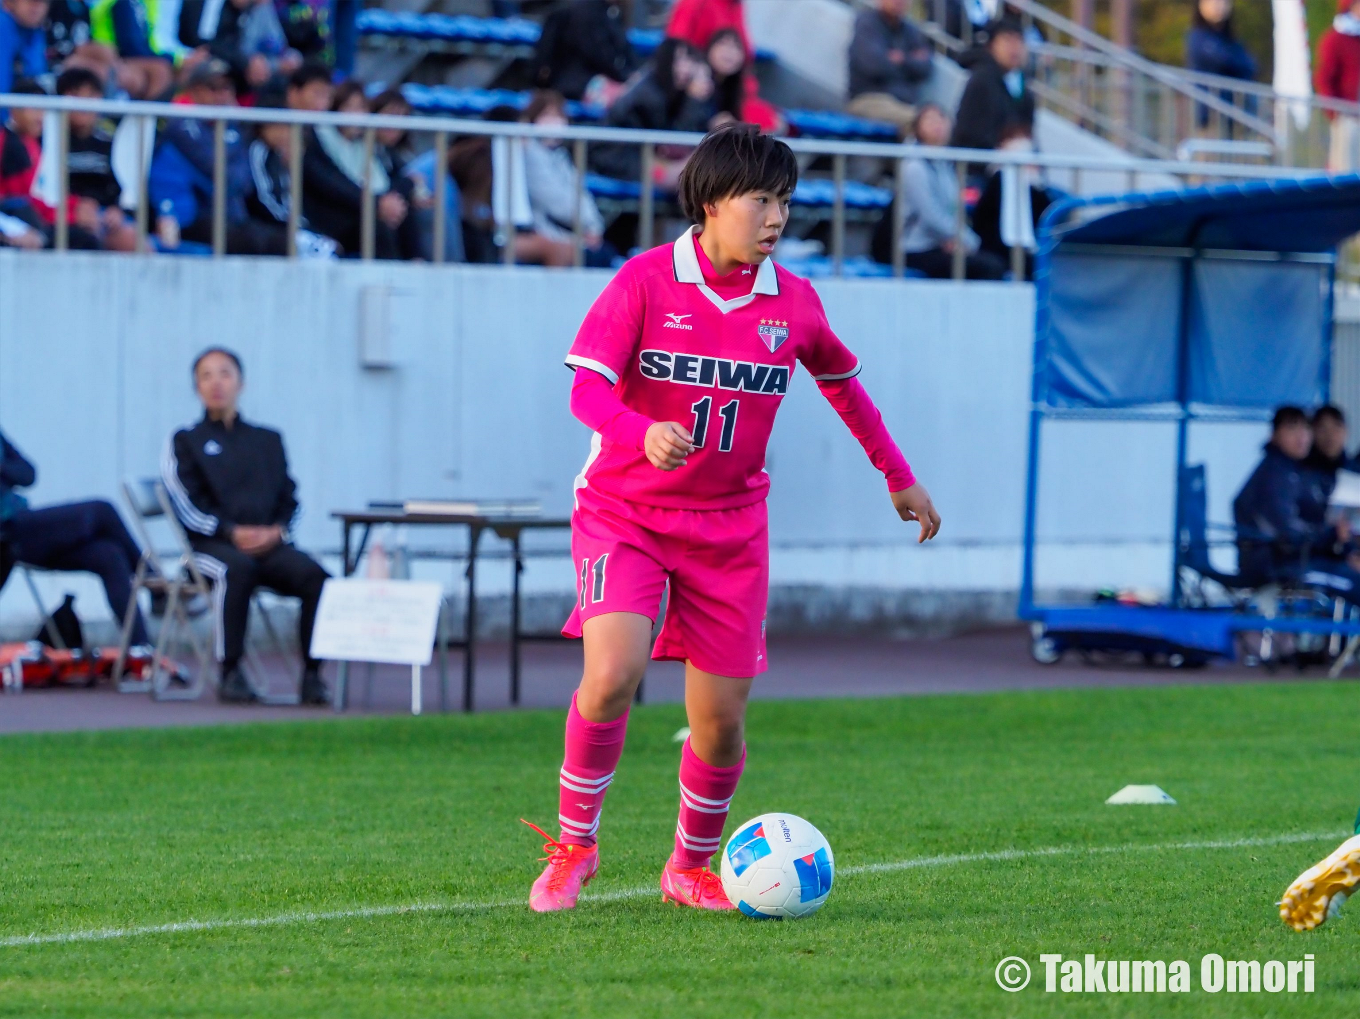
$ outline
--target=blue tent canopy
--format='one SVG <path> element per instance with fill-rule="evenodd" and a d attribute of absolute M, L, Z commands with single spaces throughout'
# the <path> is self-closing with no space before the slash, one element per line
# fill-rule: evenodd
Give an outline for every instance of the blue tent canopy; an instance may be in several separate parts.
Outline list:
<path fill-rule="evenodd" d="M 1328 253 L 1334 250 L 1342 240 L 1360 231 L 1360 175 L 1352 175 L 1227 184 L 1176 191 L 1141 193 L 1064 202 L 1047 217 L 1046 226 L 1057 242 L 1230 249 L 1239 251 Z M 1107 207 L 1117 211 L 1084 222 L 1074 221 L 1080 210 L 1093 212 Z"/>
<path fill-rule="evenodd" d="M 1050 206 L 1039 227 L 1036 266 L 1036 321 L 1021 617 L 1065 630 L 1128 634 L 1135 618 L 1171 643 L 1225 652 L 1231 630 L 1260 623 L 1226 611 L 1212 615 L 1217 635 L 1209 642 L 1194 629 L 1210 617 L 1181 608 L 1179 537 L 1173 535 L 1171 602 L 1157 618 L 1102 606 L 1057 609 L 1034 605 L 1034 564 L 1039 465 L 1044 421 L 1051 418 L 1160 419 L 1177 425 L 1177 484 L 1185 476 L 1188 430 L 1193 420 L 1265 420 L 1279 404 L 1315 406 L 1328 400 L 1336 247 L 1360 230 L 1360 174 L 1195 187 L 1186 190 L 1065 199 Z M 1181 521 L 1184 495 L 1178 486 L 1176 520 Z"/>
<path fill-rule="evenodd" d="M 1324 394 L 1330 342 L 1332 252 L 1343 238 L 1360 231 L 1360 175 L 1246 183 L 1058 202 L 1045 215 L 1040 232 L 1035 400 L 1046 407 L 1090 410 L 1155 406 L 1214 407 L 1259 412 L 1284 403 L 1317 404 Z"/>

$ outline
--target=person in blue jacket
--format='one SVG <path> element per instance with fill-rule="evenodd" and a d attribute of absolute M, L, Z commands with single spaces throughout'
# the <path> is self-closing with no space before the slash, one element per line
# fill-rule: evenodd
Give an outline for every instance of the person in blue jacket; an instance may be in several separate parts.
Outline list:
<path fill-rule="evenodd" d="M 160 130 L 148 177 L 148 192 L 156 217 L 156 230 L 161 248 L 175 250 L 182 241 L 212 244 L 214 135 L 213 122 L 175 117 Z M 226 168 L 226 251 L 231 254 L 286 255 L 286 234 L 264 229 L 248 216 L 245 199 L 252 185 L 247 141 L 230 122 L 225 130 Z M 194 105 L 235 106 L 235 90 L 230 68 L 222 61 L 212 57 L 192 69 L 184 94 Z"/>
<path fill-rule="evenodd" d="M 1192 16 L 1192 27 L 1186 38 L 1186 64 L 1192 71 L 1254 82 L 1257 74 L 1257 61 L 1235 35 L 1232 22 L 1232 0 L 1198 0 Z M 1209 108 L 1202 104 L 1197 104 L 1197 121 L 1201 128 L 1209 123 Z M 1233 93 L 1228 90 L 1221 90 L 1216 94 L 1225 102 L 1232 103 Z M 1254 113 L 1256 104 L 1254 96 L 1247 96 L 1246 112 Z"/>
<path fill-rule="evenodd" d="M 1286 406 L 1275 411 L 1271 439 L 1266 445 L 1262 460 L 1234 500 L 1233 509 L 1239 553 L 1239 572 L 1245 582 L 1254 586 L 1289 579 L 1324 588 L 1354 604 L 1360 604 L 1360 580 L 1350 526 L 1344 518 L 1330 525 L 1310 511 L 1314 502 L 1313 473 L 1305 464 L 1313 443 L 1308 415 L 1298 407 Z"/>
<path fill-rule="evenodd" d="M 44 28 L 49 8 L 49 0 L 0 0 L 0 93 L 11 93 L 17 70 L 19 78 L 35 78 L 47 72 L 46 39 Z M 0 110 L 0 120 L 6 111 Z"/>

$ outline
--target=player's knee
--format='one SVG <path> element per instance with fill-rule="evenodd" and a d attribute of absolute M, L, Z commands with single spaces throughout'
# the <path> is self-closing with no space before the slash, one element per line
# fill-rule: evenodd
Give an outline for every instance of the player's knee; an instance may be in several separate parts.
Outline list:
<path fill-rule="evenodd" d="M 606 656 L 588 663 L 577 698 L 578 709 L 586 718 L 596 720 L 610 720 L 622 714 L 630 704 L 645 667 L 645 663 L 640 666 L 625 656 Z"/>
<path fill-rule="evenodd" d="M 744 741 L 744 719 L 740 715 L 721 713 L 713 716 L 691 719 L 691 734 L 692 744 L 703 759 L 715 764 L 717 759 L 722 759 L 724 764 L 739 757 Z"/>

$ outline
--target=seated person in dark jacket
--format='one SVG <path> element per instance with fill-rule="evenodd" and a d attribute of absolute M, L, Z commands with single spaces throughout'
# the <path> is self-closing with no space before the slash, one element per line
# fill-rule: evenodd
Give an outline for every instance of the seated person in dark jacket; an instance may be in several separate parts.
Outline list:
<path fill-rule="evenodd" d="M 706 132 L 716 112 L 712 74 L 704 56 L 682 41 L 668 38 L 657 47 L 650 64 L 610 108 L 605 125 L 613 127 L 668 131 Z M 641 151 L 638 145 L 630 143 L 601 143 L 590 146 L 591 165 L 598 172 L 615 178 L 638 181 L 641 173 Z M 690 150 L 683 146 L 657 146 L 654 167 L 654 183 L 673 190 Z"/>
<path fill-rule="evenodd" d="M 1344 413 L 1338 406 L 1327 404 L 1315 411 L 1312 418 L 1312 448 L 1303 464 L 1307 473 L 1307 492 L 1303 509 L 1303 517 L 1313 523 L 1323 523 L 1336 480 L 1337 472 L 1341 470 L 1356 470 L 1356 463 L 1346 455 L 1347 427 Z"/>
<path fill-rule="evenodd" d="M 124 625 L 132 598 L 132 578 L 142 554 L 112 504 L 100 499 L 33 509 L 15 489 L 35 484 L 37 470 L 4 436 L 0 434 L 0 560 L 23 563 L 42 569 L 91 572 L 99 576 L 117 624 Z M 129 642 L 139 653 L 151 654 L 150 641 L 140 612 L 134 608 Z"/>
<path fill-rule="evenodd" d="M 998 169 L 988 177 L 972 213 L 972 226 L 979 239 L 980 250 L 990 252 L 1009 265 L 1011 257 L 1011 249 L 1002 235 L 1002 217 L 1004 178 L 1002 170 Z M 1027 187 L 1032 231 L 1037 235 L 1040 218 L 1054 200 L 1049 191 L 1039 180 L 1037 172 L 1032 166 L 1016 167 L 1016 180 L 1023 187 Z M 1034 152 L 1034 145 L 1028 129 L 1018 123 L 1005 130 L 997 151 L 1018 152 Z M 1027 246 L 1024 255 L 1025 279 L 1033 279 L 1034 258 L 1033 250 Z"/>
<path fill-rule="evenodd" d="M 327 573 L 319 564 L 291 544 L 288 530 L 298 510 L 294 481 L 289 477 L 281 434 L 246 422 L 239 415 L 236 404 L 243 386 L 242 364 L 235 353 L 214 347 L 201 354 L 192 367 L 195 386 L 206 412 L 198 423 L 172 434 L 162 465 L 164 483 L 196 554 L 196 565 L 215 584 L 216 653 L 221 665 L 220 700 L 239 702 L 257 699 L 241 670 L 251 596 L 260 585 L 302 600 L 299 628 L 304 665 L 300 691 L 303 704 L 322 704 L 329 695 L 320 674 L 320 663 L 310 657 L 312 627 Z"/>
<path fill-rule="evenodd" d="M 374 253 L 377 258 L 393 259 L 419 257 L 420 241 L 416 222 L 410 216 L 410 206 L 374 152 L 365 166 L 363 129 L 322 125 L 309 132 L 303 160 L 303 186 L 304 212 L 313 230 L 336 240 L 349 257 L 361 255 L 362 231 L 363 183 L 367 172 L 374 208 Z M 335 113 L 368 114 L 369 108 L 363 85 L 351 80 L 337 87 L 333 94 L 331 108 Z"/>
<path fill-rule="evenodd" d="M 251 178 L 245 197 L 245 212 L 262 236 L 272 236 L 269 247 L 286 249 L 292 197 L 290 162 L 291 126 L 285 123 L 259 123 L 256 129 L 256 135 L 246 150 Z M 308 230 L 305 217 L 300 217 L 297 235 L 297 250 L 301 257 L 333 257 L 338 247 L 334 241 Z M 255 109 L 286 109 L 286 98 L 281 91 L 259 93 Z"/>
<path fill-rule="evenodd" d="M 148 179 L 148 194 L 157 214 L 156 228 L 162 249 L 173 250 L 184 240 L 208 245 L 213 241 L 214 155 L 214 128 L 211 122 L 185 118 L 169 119 L 158 137 Z M 245 199 L 252 185 L 246 141 L 236 126 L 228 123 L 225 128 L 225 243 L 228 254 L 279 255 L 287 253 L 286 235 L 248 217 Z M 210 58 L 192 69 L 184 95 L 194 105 L 235 106 L 235 89 L 228 66 L 216 58 Z"/>
<path fill-rule="evenodd" d="M 572 100 L 582 100 L 593 78 L 600 77 L 615 83 L 623 83 L 636 68 L 638 61 L 629 42 L 620 0 L 575 0 L 547 16 L 534 54 L 533 79 L 535 87 L 555 91 Z"/>
<path fill-rule="evenodd" d="M 933 49 L 924 34 L 905 17 L 906 0 L 877 0 L 876 9 L 864 9 L 857 14 L 848 54 L 849 101 L 845 111 L 854 116 L 895 124 L 900 139 L 906 139 L 913 129 L 922 86 L 930 77 L 933 69 Z"/>
<path fill-rule="evenodd" d="M 137 233 L 120 206 L 122 188 L 112 169 L 113 126 L 101 114 L 73 111 L 69 115 L 70 136 L 67 156 L 69 173 L 69 193 L 77 199 L 73 223 L 97 239 L 99 246 L 106 249 L 131 252 L 136 249 Z M 62 73 L 56 81 L 57 95 L 87 99 L 104 99 L 104 85 L 95 73 L 85 68 L 73 68 Z"/>
<path fill-rule="evenodd" d="M 954 147 L 991 150 L 998 146 L 1006 129 L 1018 123 L 1033 132 L 1035 116 L 1035 100 L 1023 69 L 1029 57 L 1021 23 L 1010 19 L 1001 19 L 991 28 L 987 49 L 974 66 L 959 103 L 950 145 Z M 970 171 L 979 176 L 985 168 L 975 164 Z"/>
<path fill-rule="evenodd" d="M 1360 574 L 1347 560 L 1352 553 L 1350 527 L 1344 518 L 1335 525 L 1305 518 L 1312 496 L 1309 490 L 1309 472 L 1304 465 L 1313 440 L 1307 415 L 1298 407 L 1284 406 L 1275 413 L 1271 438 L 1265 447 L 1264 458 L 1232 503 L 1239 553 L 1239 572 L 1246 583 L 1256 585 L 1282 580 L 1302 581 L 1332 590 L 1350 602 L 1360 604 Z"/>

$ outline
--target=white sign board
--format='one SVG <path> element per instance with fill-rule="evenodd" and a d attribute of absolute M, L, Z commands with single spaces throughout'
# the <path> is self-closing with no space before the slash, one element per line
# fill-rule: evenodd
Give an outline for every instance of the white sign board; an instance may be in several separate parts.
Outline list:
<path fill-rule="evenodd" d="M 403 664 L 423 667 L 431 662 L 443 592 L 438 582 L 330 578 L 325 583 L 316 617 L 311 647 L 311 657 L 326 660 Z"/>

